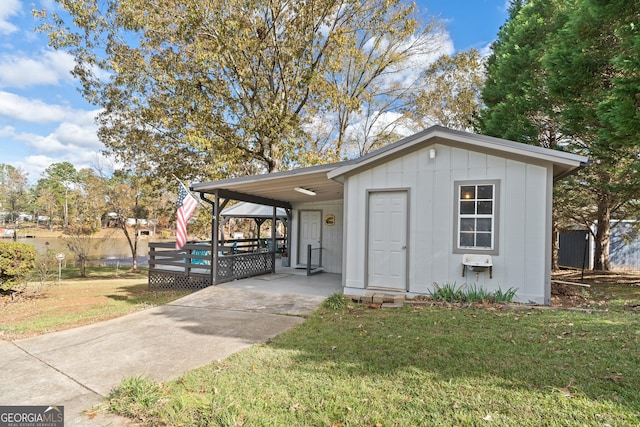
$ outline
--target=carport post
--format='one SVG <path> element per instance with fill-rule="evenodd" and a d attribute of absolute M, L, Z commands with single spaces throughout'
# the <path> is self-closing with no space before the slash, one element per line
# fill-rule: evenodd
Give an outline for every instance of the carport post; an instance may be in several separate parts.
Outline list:
<path fill-rule="evenodd" d="M 274 204 L 273 209 L 271 229 L 271 238 L 272 244 L 271 243 L 272 252 L 271 250 L 272 264 L 272 273 L 275 273 L 276 253 L 276 224 L 277 212 L 277 208 Z"/>
<path fill-rule="evenodd" d="M 218 266 L 218 254 L 219 232 L 218 228 L 219 220 L 219 204 L 220 200 L 219 195 L 216 189 L 214 202 L 213 206 L 212 231 L 212 249 L 213 259 L 216 261 L 212 263 L 211 268 L 211 285 L 216 285 L 217 274 Z"/>

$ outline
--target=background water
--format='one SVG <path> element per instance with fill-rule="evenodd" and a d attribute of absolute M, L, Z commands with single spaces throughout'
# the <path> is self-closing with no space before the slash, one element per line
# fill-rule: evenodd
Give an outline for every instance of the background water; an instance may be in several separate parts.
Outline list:
<path fill-rule="evenodd" d="M 98 238 L 90 238 L 89 249 L 88 253 L 91 264 L 112 265 L 132 265 L 132 255 L 126 238 L 119 236 L 118 237 Z M 19 237 L 17 241 L 23 243 L 29 244 L 35 247 L 36 251 L 43 254 L 50 250 L 53 254 L 65 253 L 65 262 L 67 265 L 76 261 L 77 257 L 69 249 L 66 243 L 69 239 L 59 238 L 29 238 Z M 137 258 L 139 267 L 146 267 L 148 264 L 148 252 L 149 238 L 144 236 L 138 240 Z M 155 239 L 151 241 L 159 241 Z"/>

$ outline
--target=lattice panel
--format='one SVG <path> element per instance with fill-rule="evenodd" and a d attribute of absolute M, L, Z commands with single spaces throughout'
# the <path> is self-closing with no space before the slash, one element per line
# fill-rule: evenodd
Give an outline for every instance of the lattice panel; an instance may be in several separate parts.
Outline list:
<path fill-rule="evenodd" d="M 273 258 L 271 253 L 265 252 L 266 253 L 245 254 L 234 256 L 218 258 L 218 267 L 217 282 L 220 283 L 236 279 L 249 277 L 262 274 L 271 273 L 273 266 Z"/>
<path fill-rule="evenodd" d="M 273 268 L 273 257 L 271 252 L 259 253 L 243 254 L 232 256 L 227 256 L 218 258 L 218 267 L 216 284 L 242 278 L 271 273 Z M 210 275 L 191 272 L 188 276 L 183 268 L 179 271 L 162 270 L 154 269 L 149 271 L 149 289 L 154 290 L 185 289 L 197 290 L 210 286 Z"/>
<path fill-rule="evenodd" d="M 168 290 L 185 289 L 196 290 L 205 288 L 211 285 L 209 276 L 203 275 L 190 275 L 188 276 L 183 273 L 169 272 L 149 271 L 149 290 Z"/>

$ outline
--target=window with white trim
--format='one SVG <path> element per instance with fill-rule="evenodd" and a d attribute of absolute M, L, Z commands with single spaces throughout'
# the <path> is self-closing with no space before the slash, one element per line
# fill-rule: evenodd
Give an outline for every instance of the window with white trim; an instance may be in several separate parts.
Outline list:
<path fill-rule="evenodd" d="M 478 253 L 497 254 L 497 220 L 498 180 L 477 182 L 472 181 L 456 182 L 455 186 L 456 192 L 456 216 L 454 252 L 465 253 Z"/>

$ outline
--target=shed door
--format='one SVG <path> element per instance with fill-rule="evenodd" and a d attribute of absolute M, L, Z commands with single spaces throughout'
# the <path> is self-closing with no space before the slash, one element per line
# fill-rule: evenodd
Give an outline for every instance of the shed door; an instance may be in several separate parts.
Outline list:
<path fill-rule="evenodd" d="M 316 249 L 312 253 L 312 264 L 314 267 L 320 265 L 320 250 L 317 249 L 321 247 L 322 240 L 321 236 L 322 224 L 322 210 L 300 210 L 299 215 L 300 223 L 298 244 L 297 259 L 298 265 L 306 265 L 307 261 L 307 246 L 311 245 L 312 249 Z"/>
<path fill-rule="evenodd" d="M 403 291 L 407 289 L 407 252 L 406 248 L 407 240 L 407 191 L 389 191 L 387 192 L 369 192 L 368 213 L 367 248 L 367 275 L 368 279 L 367 286 L 375 288 L 386 288 Z"/>

